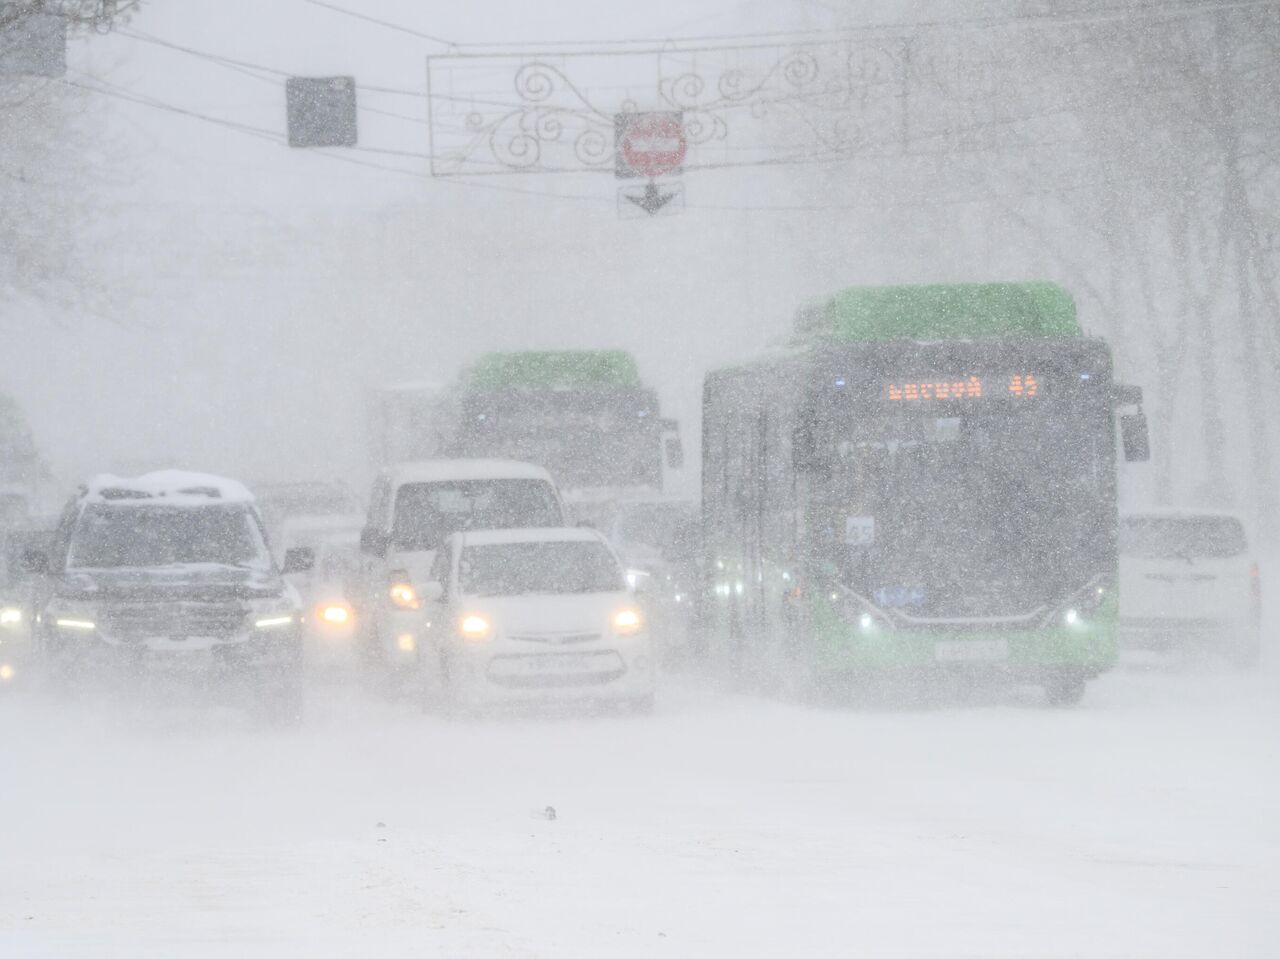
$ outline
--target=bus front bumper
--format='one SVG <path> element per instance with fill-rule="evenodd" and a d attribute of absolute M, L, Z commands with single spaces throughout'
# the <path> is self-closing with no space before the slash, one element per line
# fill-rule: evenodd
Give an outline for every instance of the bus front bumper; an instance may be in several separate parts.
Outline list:
<path fill-rule="evenodd" d="M 973 672 L 996 673 L 1033 680 L 1068 671 L 1091 678 L 1113 667 L 1118 658 L 1115 624 L 1092 622 L 1025 630 L 902 630 L 873 627 L 866 630 L 855 624 L 831 623 L 816 631 L 819 665 L 834 671 L 869 672 Z"/>

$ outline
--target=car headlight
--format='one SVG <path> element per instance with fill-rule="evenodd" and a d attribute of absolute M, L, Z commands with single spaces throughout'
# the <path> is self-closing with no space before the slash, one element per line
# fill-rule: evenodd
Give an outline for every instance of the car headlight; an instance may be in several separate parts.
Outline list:
<path fill-rule="evenodd" d="M 633 607 L 627 607 L 615 612 L 612 618 L 612 627 L 615 634 L 622 636 L 634 635 L 642 630 L 644 623 L 643 618 L 639 610 Z"/>
<path fill-rule="evenodd" d="M 395 607 L 402 609 L 415 610 L 419 608 L 420 601 L 414 586 L 406 580 L 396 580 L 391 583 L 388 589 L 388 598 Z"/>
<path fill-rule="evenodd" d="M 462 615 L 458 621 L 458 633 L 467 641 L 482 641 L 488 639 L 492 633 L 492 624 L 488 618 L 480 614 L 472 613 Z"/>
<path fill-rule="evenodd" d="M 351 606 L 344 602 L 322 604 L 316 608 L 316 619 L 327 625 L 334 626 L 347 626 L 354 620 L 354 612 Z"/>
<path fill-rule="evenodd" d="M 21 609 L 17 607 L 6 606 L 0 609 L 0 626 L 9 625 L 16 625 L 22 622 L 23 618 L 23 613 Z"/>
<path fill-rule="evenodd" d="M 292 612 L 267 615 L 257 618 L 254 622 L 255 628 L 261 630 L 269 630 L 282 628 L 294 625 L 297 621 L 297 616 Z"/>

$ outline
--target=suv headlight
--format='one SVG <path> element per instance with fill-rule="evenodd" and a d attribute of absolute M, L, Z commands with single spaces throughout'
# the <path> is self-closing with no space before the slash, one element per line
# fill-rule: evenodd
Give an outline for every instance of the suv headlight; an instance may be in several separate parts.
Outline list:
<path fill-rule="evenodd" d="M 43 613 L 42 620 L 63 632 L 82 634 L 96 630 L 96 610 L 91 606 L 70 605 L 64 606 L 59 603 L 55 603 Z"/>
<path fill-rule="evenodd" d="M 92 620 L 71 615 L 57 616 L 54 620 L 55 625 L 60 629 L 74 631 L 88 632 L 96 629 L 96 623 Z"/>

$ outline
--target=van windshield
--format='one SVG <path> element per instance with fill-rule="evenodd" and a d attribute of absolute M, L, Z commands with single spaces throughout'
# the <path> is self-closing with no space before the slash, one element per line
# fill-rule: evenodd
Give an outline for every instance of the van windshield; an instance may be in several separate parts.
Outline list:
<path fill-rule="evenodd" d="M 563 521 L 554 490 L 547 481 L 535 479 L 496 479 L 413 483 L 402 485 L 396 495 L 391 541 L 392 549 L 404 551 L 434 550 L 451 534 L 457 531 L 560 526 Z"/>
<path fill-rule="evenodd" d="M 1122 519 L 1119 535 L 1119 548 L 1122 555 L 1145 559 L 1169 559 L 1228 558 L 1242 555 L 1248 547 L 1242 523 L 1234 517 L 1212 516 L 1165 517 L 1151 516 L 1135 516 Z"/>

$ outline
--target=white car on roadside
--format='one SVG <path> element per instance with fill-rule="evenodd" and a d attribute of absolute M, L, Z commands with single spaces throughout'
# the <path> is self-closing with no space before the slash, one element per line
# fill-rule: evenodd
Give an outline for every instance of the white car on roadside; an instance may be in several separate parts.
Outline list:
<path fill-rule="evenodd" d="M 628 587 L 621 562 L 603 535 L 584 528 L 549 528 L 455 533 L 441 546 L 426 587 L 427 641 L 421 650 L 426 704 L 442 703 L 467 709 L 511 700 L 607 700 L 627 703 L 640 712 L 652 711 L 655 693 L 657 664 L 645 617 Z"/>
<path fill-rule="evenodd" d="M 1121 517 L 1119 536 L 1120 623 L 1122 641 L 1129 647 L 1162 649 L 1193 644 L 1210 645 L 1241 666 L 1256 666 L 1260 657 L 1260 576 L 1241 518 L 1230 513 L 1187 511 L 1132 514 Z"/>

